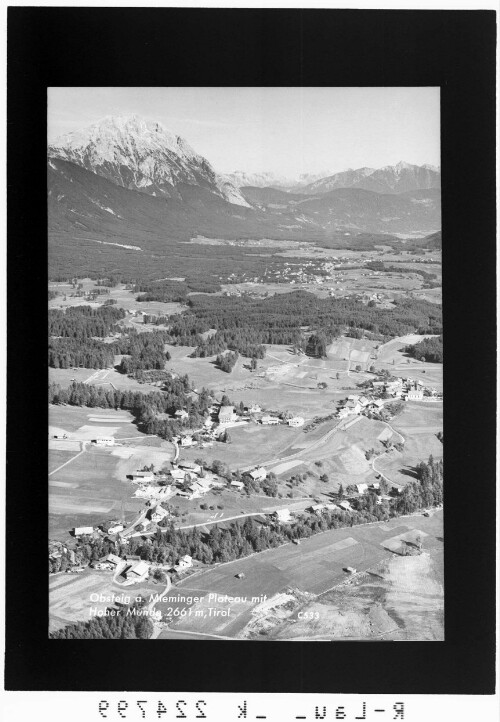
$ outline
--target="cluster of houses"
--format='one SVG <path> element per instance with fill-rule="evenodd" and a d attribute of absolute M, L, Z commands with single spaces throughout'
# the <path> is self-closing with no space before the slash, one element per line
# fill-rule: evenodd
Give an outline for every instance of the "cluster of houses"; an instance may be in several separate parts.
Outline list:
<path fill-rule="evenodd" d="M 180 461 L 172 465 L 172 469 L 168 471 L 155 472 L 151 471 L 137 471 L 127 477 L 139 486 L 133 497 L 154 500 L 158 502 L 176 495 L 190 499 L 200 498 L 213 488 L 223 488 L 227 483 L 212 472 L 204 469 L 197 463 L 189 461 Z"/>
<path fill-rule="evenodd" d="M 215 406 L 210 409 L 210 415 L 205 421 L 201 429 L 187 431 L 176 438 L 176 442 L 183 448 L 199 445 L 204 447 L 221 438 L 229 428 L 248 423 L 251 419 L 267 426 L 283 424 L 296 428 L 304 425 L 305 419 L 299 416 L 283 419 L 276 415 L 264 413 L 260 405 L 254 403 L 249 406 L 245 407 L 242 412 L 237 412 L 233 405 L 225 405 Z M 175 412 L 175 418 L 186 424 L 190 414 L 185 409 L 180 409 Z"/>
<path fill-rule="evenodd" d="M 348 396 L 345 400 L 339 402 L 337 413 L 337 417 L 341 419 L 350 416 L 355 416 L 365 412 L 376 413 L 380 411 L 384 404 L 383 400 L 376 398 L 369 398 L 366 396 L 353 394 Z"/>
<path fill-rule="evenodd" d="M 346 399 L 339 402 L 337 412 L 337 417 L 342 418 L 368 413 L 378 415 L 383 408 L 385 402 L 397 399 L 405 401 L 421 401 L 425 399 L 438 399 L 443 396 L 433 388 L 426 387 L 422 381 L 399 377 L 391 380 L 374 380 L 370 382 L 370 388 L 365 390 L 364 395 L 356 394 L 349 395 Z"/>

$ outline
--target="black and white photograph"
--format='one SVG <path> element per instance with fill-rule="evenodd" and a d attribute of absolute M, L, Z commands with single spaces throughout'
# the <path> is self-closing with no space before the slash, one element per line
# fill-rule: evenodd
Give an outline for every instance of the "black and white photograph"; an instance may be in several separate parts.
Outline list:
<path fill-rule="evenodd" d="M 7 315 L 6 448 L 5 701 L 0 700 L 3 718 L 90 721 L 95 719 L 326 720 L 489 720 L 495 693 L 495 383 L 496 296 L 495 77 L 496 15 L 492 11 L 110 7 L 10 7 L 8 15 L 7 122 Z"/>
<path fill-rule="evenodd" d="M 440 88 L 66 88 L 48 88 L 49 352 L 49 627 L 50 639 L 177 639 L 287 641 L 375 640 L 435 641 L 444 639 L 443 424 L 443 345 L 441 261 Z"/>

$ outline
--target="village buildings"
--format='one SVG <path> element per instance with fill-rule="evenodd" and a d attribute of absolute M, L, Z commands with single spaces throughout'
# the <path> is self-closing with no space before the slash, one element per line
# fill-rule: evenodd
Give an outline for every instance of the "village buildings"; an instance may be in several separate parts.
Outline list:
<path fill-rule="evenodd" d="M 234 420 L 235 415 L 233 406 L 221 406 L 218 416 L 219 423 L 222 424 L 229 423 Z"/>
<path fill-rule="evenodd" d="M 267 477 L 267 472 L 265 468 L 261 467 L 260 467 L 250 472 L 250 475 L 254 481 L 264 481 Z"/>
<path fill-rule="evenodd" d="M 270 415 L 263 415 L 261 419 L 261 424 L 264 425 L 278 425 L 279 423 L 279 419 Z"/>

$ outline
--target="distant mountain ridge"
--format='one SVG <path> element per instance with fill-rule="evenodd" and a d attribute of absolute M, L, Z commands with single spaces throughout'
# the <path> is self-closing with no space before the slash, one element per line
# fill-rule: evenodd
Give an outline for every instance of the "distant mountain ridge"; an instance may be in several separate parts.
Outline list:
<path fill-rule="evenodd" d="M 242 171 L 235 171 L 224 175 L 238 188 L 247 187 L 257 187 L 261 188 L 268 187 L 280 190 L 289 190 L 293 192 L 295 189 L 300 188 L 319 180 L 330 174 L 327 170 L 323 172 L 302 174 L 297 178 L 293 178 L 270 172 L 253 173 L 249 173 Z"/>
<path fill-rule="evenodd" d="M 243 206 L 248 205 L 239 190 L 226 178 L 216 173 L 207 159 L 195 152 L 183 138 L 167 130 L 160 123 L 133 116 L 119 117 L 108 116 L 88 127 L 68 134 L 49 145 L 48 152 L 49 157 L 68 161 L 107 179 L 120 186 L 152 195 L 175 198 L 180 196 L 177 189 L 180 184 L 199 186 L 208 190 L 232 204 Z"/>
<path fill-rule="evenodd" d="M 249 187 L 262 188 L 266 187 L 309 195 L 326 193 L 339 188 L 358 188 L 380 193 L 393 193 L 440 188 L 441 184 L 440 168 L 427 164 L 420 166 L 401 161 L 394 166 L 387 166 L 378 169 L 367 167 L 358 168 L 327 175 L 323 173 L 315 174 L 304 174 L 295 180 L 266 172 L 249 174 L 239 171 L 226 175 L 234 185 L 240 188 Z"/>
<path fill-rule="evenodd" d="M 441 178 L 440 171 L 435 167 L 428 165 L 419 166 L 401 161 L 396 166 L 386 166 L 380 169 L 362 168 L 355 170 L 350 170 L 319 180 L 314 183 L 304 186 L 298 191 L 305 194 L 318 193 L 324 193 L 337 188 L 343 187 L 358 188 L 379 193 L 400 193 L 404 192 L 440 188 L 441 184 Z"/>

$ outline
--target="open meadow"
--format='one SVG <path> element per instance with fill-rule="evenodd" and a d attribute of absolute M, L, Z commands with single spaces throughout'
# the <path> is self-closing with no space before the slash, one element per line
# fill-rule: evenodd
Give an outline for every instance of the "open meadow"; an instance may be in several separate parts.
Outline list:
<path fill-rule="evenodd" d="M 214 442 L 213 446 L 204 449 L 194 448 L 182 448 L 181 453 L 181 458 L 193 461 L 197 458 L 212 460 L 217 459 L 228 464 L 231 469 L 252 467 L 271 458 L 293 453 L 293 443 L 304 435 L 303 430 L 283 425 L 273 426 L 266 426 L 251 421 L 244 425 L 227 429 L 232 443 Z"/>
<path fill-rule="evenodd" d="M 113 571 L 96 571 L 89 568 L 78 574 L 61 573 L 49 576 L 49 631 L 54 631 L 69 624 L 80 621 L 88 621 L 94 616 L 96 611 L 104 612 L 107 607 L 114 607 L 113 597 L 125 604 L 133 603 L 135 596 L 141 594 L 148 599 L 151 594 L 161 593 L 163 586 L 148 581 L 126 588 L 121 587 L 113 581 Z M 93 601 L 93 595 L 104 595 L 109 601 Z"/>
<path fill-rule="evenodd" d="M 300 546 L 289 544 L 200 572 L 177 585 L 169 593 L 172 599 L 192 597 L 190 601 L 179 601 L 176 605 L 187 610 L 185 616 L 177 616 L 169 627 L 171 631 L 198 632 L 245 638 L 245 627 L 252 619 L 252 611 L 259 603 L 280 593 L 299 591 L 311 595 L 322 595 L 346 581 L 345 566 L 353 566 L 359 572 L 373 570 L 373 577 L 379 585 L 380 564 L 384 562 L 392 563 L 393 554 L 397 558 L 407 539 L 411 545 L 417 536 L 421 535 L 425 553 L 442 554 L 443 539 L 442 512 L 436 511 L 428 518 L 418 515 L 396 519 L 386 522 L 328 531 L 303 540 Z M 432 569 L 412 556 L 407 564 L 417 560 L 409 574 L 395 568 L 388 581 L 387 607 L 399 605 L 399 614 L 403 603 L 413 604 L 411 623 L 413 634 L 417 631 L 417 614 L 424 615 L 430 606 L 415 598 L 412 602 L 404 592 L 415 591 L 418 582 L 432 574 L 442 575 L 441 566 Z M 302 631 L 301 626 L 276 630 L 276 634 L 285 639 L 315 634 L 310 622 Z M 209 597 L 210 594 L 240 597 L 239 601 L 232 604 Z M 207 611 L 210 606 L 225 611 L 230 608 L 229 616 L 213 616 Z M 438 597 L 443 591 L 437 586 L 427 587 Z M 317 634 L 333 635 L 331 625 L 327 632 L 320 626 Z M 420 587 L 420 595 L 425 603 L 425 587 Z M 194 596 L 203 598 L 199 601 L 192 601 Z M 244 574 L 244 578 L 237 578 L 237 574 Z"/>
<path fill-rule="evenodd" d="M 395 450 L 381 457 L 375 461 L 375 469 L 385 475 L 395 484 L 403 486 L 416 478 L 414 468 L 422 461 L 426 462 L 431 454 L 437 460 L 443 458 L 443 444 L 437 437 L 437 433 L 443 430 L 443 404 L 408 402 L 405 406 L 403 412 L 394 418 L 391 425 L 406 438 L 402 453 Z"/>
<path fill-rule="evenodd" d="M 75 526 L 94 526 L 110 517 L 122 517 L 122 505 L 125 520 L 130 521 L 145 503 L 141 500 L 131 498 L 136 488 L 126 479 L 126 475 L 153 462 L 158 469 L 173 458 L 174 449 L 172 444 L 153 439 L 155 445 L 150 445 L 150 438 L 138 431 L 132 422 L 133 418 L 129 412 L 66 406 L 49 406 L 49 437 L 66 433 L 69 439 L 49 439 L 49 530 L 51 538 L 68 540 L 68 531 Z M 114 436 L 117 446 L 107 447 L 90 446 L 90 440 L 99 436 Z"/>
<path fill-rule="evenodd" d="M 147 314 L 164 316 L 179 313 L 185 310 L 186 306 L 176 302 L 139 302 L 135 300 L 139 294 L 125 288 L 125 284 L 119 284 L 112 288 L 100 288 L 95 281 L 88 278 L 78 279 L 78 283 L 82 285 L 81 292 L 86 293 L 93 291 L 109 291 L 109 293 L 100 293 L 96 300 L 91 302 L 83 296 L 75 296 L 76 290 L 70 283 L 58 282 L 49 282 L 49 290 L 58 292 L 57 296 L 49 301 L 49 308 L 64 308 L 81 305 L 89 305 L 96 308 L 109 299 L 116 300 L 116 308 L 123 308 L 128 311 L 142 311 Z M 142 319 L 136 319 L 137 326 L 142 325 Z"/>

